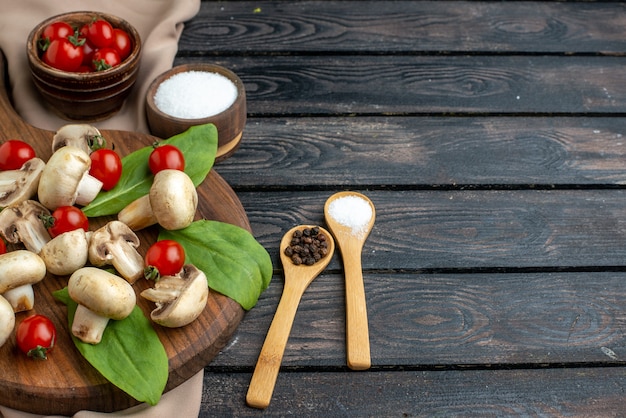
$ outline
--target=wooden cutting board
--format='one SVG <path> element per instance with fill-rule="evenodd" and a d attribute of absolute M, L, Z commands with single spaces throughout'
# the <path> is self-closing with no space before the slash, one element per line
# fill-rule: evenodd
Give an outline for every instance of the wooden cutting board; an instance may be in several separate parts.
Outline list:
<path fill-rule="evenodd" d="M 26 317 L 35 313 L 46 315 L 56 324 L 59 341 L 47 361 L 34 361 L 19 352 L 16 346 L 15 333 L 0 349 L 0 404 L 32 413 L 70 415 L 80 410 L 110 412 L 130 407 L 139 403 L 109 383 L 80 355 L 70 338 L 65 305 L 56 301 L 51 293 L 66 286 L 68 278 L 49 275 L 35 287 L 35 310 L 16 315 L 16 326 Z M 216 356 L 229 340 L 243 317 L 244 311 L 234 300 L 211 291 L 207 307 L 199 318 L 188 326 L 176 329 L 168 329 L 154 325 L 169 357 L 169 378 L 166 391 L 173 389 L 197 373 Z M 198 188 L 199 201 L 197 218 L 216 220 L 237 225 L 250 231 L 250 226 L 245 212 L 233 189 L 212 169 L 207 178 Z M 29 142 L 44 161 L 50 157 L 53 132 L 39 129 L 25 123 L 14 110 L 7 96 L 6 61 L 0 50 L 0 143 L 13 138 Z M 157 138 L 144 134 L 120 131 L 102 130 L 103 136 L 123 155 L 154 142 Z M 156 240 L 157 228 L 150 228 L 137 233 L 142 243 L 140 251 L 143 255 L 149 246 Z M 138 304 L 147 316 L 153 308 L 152 303 L 138 296 Z M 90 230 L 99 227 L 112 218 L 90 219 Z M 142 278 L 134 286 L 138 294 L 150 284 Z"/>

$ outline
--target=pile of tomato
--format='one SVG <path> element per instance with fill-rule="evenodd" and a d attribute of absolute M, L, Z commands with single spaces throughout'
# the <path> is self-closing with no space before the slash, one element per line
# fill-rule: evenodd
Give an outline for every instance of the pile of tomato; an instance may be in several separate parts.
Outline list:
<path fill-rule="evenodd" d="M 99 18 L 76 28 L 64 21 L 53 22 L 45 27 L 39 40 L 39 48 L 42 54 L 41 59 L 47 64 L 57 69 L 70 72 L 88 72 L 101 71 L 118 65 L 129 56 L 132 48 L 132 42 L 129 34 L 122 29 L 113 27 L 107 20 Z"/>

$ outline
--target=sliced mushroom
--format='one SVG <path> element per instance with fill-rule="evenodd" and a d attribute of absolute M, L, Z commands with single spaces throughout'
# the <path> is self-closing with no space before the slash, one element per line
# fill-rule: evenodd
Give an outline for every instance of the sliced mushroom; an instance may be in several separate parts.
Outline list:
<path fill-rule="evenodd" d="M 6 207 L 32 198 L 37 192 L 40 179 L 43 170 L 45 166 L 45 162 L 39 158 L 33 158 L 23 164 L 21 168 L 17 170 L 8 170 L 0 172 L 0 207 Z"/>
<path fill-rule="evenodd" d="M 97 128 L 88 124 L 68 124 L 61 127 L 54 135 L 52 143 L 52 153 L 65 146 L 71 146 L 79 148 L 89 155 L 93 149 L 104 147 L 104 139 Z"/>
<path fill-rule="evenodd" d="M 120 275 L 132 284 L 138 279 L 143 276 L 144 264 L 143 258 L 137 250 L 140 244 L 139 238 L 128 226 L 119 221 L 112 221 L 92 233 L 89 246 L 89 261 L 95 266 L 113 265 Z"/>
<path fill-rule="evenodd" d="M 172 276 L 162 276 L 156 283 L 154 287 L 141 291 L 141 296 L 155 303 L 156 307 L 151 313 L 151 319 L 156 323 L 166 327 L 181 327 L 194 321 L 203 311 L 207 303 L 209 291 L 206 275 L 200 270 L 191 264 L 185 264 L 179 274 Z"/>
<path fill-rule="evenodd" d="M 197 192 L 193 183 L 187 174 L 179 170 L 166 169 L 159 172 L 155 175 L 149 194 L 132 202 L 118 213 L 118 219 L 126 224 L 133 230 L 139 230 L 157 223 L 167 230 L 175 230 L 182 229 L 190 225 L 194 219 L 198 202 Z"/>
<path fill-rule="evenodd" d="M 0 295 L 0 347 L 3 346 L 10 336 L 15 326 L 15 313 L 11 305 L 5 298 Z"/>
<path fill-rule="evenodd" d="M 83 267 L 72 274 L 68 281 L 68 294 L 78 305 L 72 325 L 72 334 L 83 342 L 91 344 L 98 344 L 101 340 L 103 334 L 110 319 L 121 320 L 130 315 L 136 303 L 136 296 L 133 288 L 128 282 L 116 275 L 94 267 Z"/>
<path fill-rule="evenodd" d="M 56 151 L 50 158 L 44 169 L 39 183 L 38 192 L 39 202 L 52 211 L 60 206 L 86 205 L 94 199 L 102 188 L 102 182 L 89 174 L 91 163 L 89 155 L 80 149 L 72 146 L 65 146 Z"/>
<path fill-rule="evenodd" d="M 57 236 L 44 245 L 39 255 L 43 260 L 49 273 L 56 275 L 69 275 L 80 268 L 85 266 L 88 260 L 89 241 L 91 234 L 86 233 L 84 229 L 81 228 L 63 233 Z"/>
<path fill-rule="evenodd" d="M 51 239 L 50 235 L 41 219 L 42 216 L 51 216 L 50 211 L 38 202 L 33 200 L 27 200 L 15 205 L 10 206 L 0 211 L 0 233 L 6 241 L 15 244 L 21 242 L 25 247 L 28 250 L 38 254 L 43 246 Z"/>
<path fill-rule="evenodd" d="M 42 259 L 36 254 L 27 250 L 18 250 L 0 255 L 0 293 L 11 304 L 12 308 L 15 312 L 19 312 L 32 309 L 34 305 L 34 293 L 32 285 L 43 280 L 46 274 L 46 266 Z"/>

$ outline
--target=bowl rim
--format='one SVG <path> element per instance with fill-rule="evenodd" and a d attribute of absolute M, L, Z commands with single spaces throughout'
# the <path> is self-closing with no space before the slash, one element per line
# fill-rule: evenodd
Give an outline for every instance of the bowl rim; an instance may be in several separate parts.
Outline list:
<path fill-rule="evenodd" d="M 178 65 L 158 75 L 150 84 L 146 93 L 146 108 L 162 119 L 183 124 L 197 124 L 208 123 L 212 120 L 220 118 L 232 111 L 235 104 L 246 100 L 245 93 L 245 88 L 242 81 L 236 73 L 225 67 L 217 64 L 209 63 L 188 63 Z M 178 73 L 190 72 L 193 71 L 217 73 L 227 77 L 230 81 L 234 83 L 237 90 L 237 96 L 232 104 L 227 108 L 221 112 L 202 118 L 184 118 L 173 116 L 160 110 L 154 101 L 155 95 L 160 84 Z"/>
<path fill-rule="evenodd" d="M 31 67 L 35 66 L 54 77 L 80 82 L 81 81 L 90 81 L 111 76 L 116 73 L 123 72 L 136 65 L 139 60 L 142 50 L 142 41 L 138 31 L 134 26 L 126 20 L 118 16 L 105 12 L 80 10 L 62 13 L 47 18 L 35 25 L 29 33 L 26 44 L 28 61 Z M 93 18 L 100 17 L 108 21 L 115 28 L 122 28 L 128 32 L 133 42 L 133 47 L 128 56 L 119 65 L 97 72 L 70 72 L 57 69 L 47 64 L 40 58 L 38 44 L 41 33 L 48 24 L 63 20 L 71 16 L 85 16 L 85 19 L 72 19 L 87 22 Z"/>

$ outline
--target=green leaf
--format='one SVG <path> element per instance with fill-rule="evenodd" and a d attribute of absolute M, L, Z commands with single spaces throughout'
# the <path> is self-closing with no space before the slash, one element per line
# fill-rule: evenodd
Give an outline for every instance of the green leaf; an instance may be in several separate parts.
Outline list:
<path fill-rule="evenodd" d="M 94 345 L 85 343 L 72 336 L 74 344 L 88 362 L 110 382 L 137 400 L 155 406 L 159 401 L 168 379 L 168 356 L 154 329 L 139 307 L 136 305 L 130 316 L 120 321 L 110 320 L 99 344 Z M 68 320 L 70 328 L 78 305 L 69 296 L 68 289 L 64 288 L 53 293 L 55 298 L 66 304 L 68 308 Z"/>
<path fill-rule="evenodd" d="M 117 185 L 109 191 L 103 191 L 88 205 L 81 210 L 89 217 L 95 217 L 109 215 L 115 215 L 131 202 L 148 193 L 154 177 L 148 168 L 148 158 L 153 149 L 153 146 L 147 146 L 133 152 L 122 158 L 122 175 Z M 213 165 L 217 151 L 217 130 L 214 124 L 207 124 L 191 127 L 187 131 L 160 142 L 164 144 L 168 143 L 178 147 L 182 152 L 185 158 L 185 171 L 192 180 L 196 187 L 204 180 Z"/>
<path fill-rule="evenodd" d="M 200 220 L 193 223 L 188 227 L 182 230 L 174 231 L 160 230 L 159 239 L 172 239 L 180 243 L 185 249 L 187 262 L 193 264 L 206 274 L 208 282 L 210 288 L 231 298 L 238 302 L 244 309 L 249 310 L 254 307 L 261 293 L 268 287 L 271 280 L 273 269 L 271 260 L 268 253 L 247 230 L 231 224 L 208 220 Z"/>

